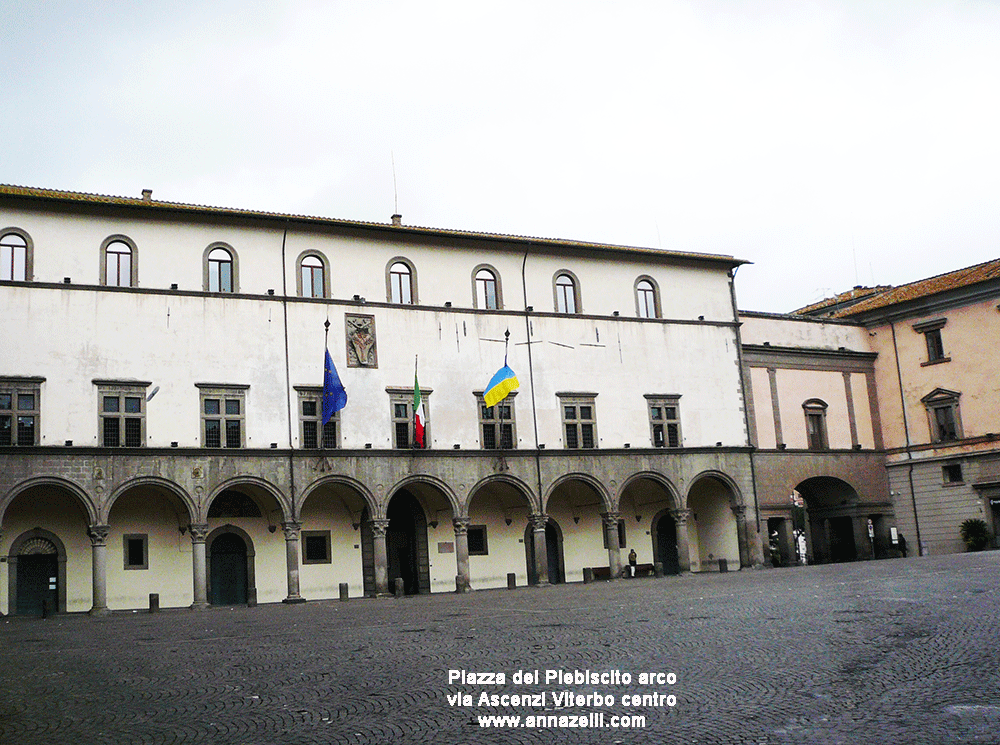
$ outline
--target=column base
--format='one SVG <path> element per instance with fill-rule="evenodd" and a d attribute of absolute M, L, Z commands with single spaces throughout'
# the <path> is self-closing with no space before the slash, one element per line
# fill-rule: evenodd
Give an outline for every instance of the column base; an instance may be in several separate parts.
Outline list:
<path fill-rule="evenodd" d="M 106 607 L 97 608 L 97 607 L 93 607 L 89 610 L 88 614 L 92 616 L 103 616 L 108 615 L 112 612 Z"/>
<path fill-rule="evenodd" d="M 282 603 L 287 604 L 299 604 L 307 602 L 307 600 L 299 595 L 294 597 L 290 596 L 282 600 Z"/>
<path fill-rule="evenodd" d="M 208 602 L 195 602 L 188 607 L 192 610 L 196 610 L 199 611 L 208 609 L 210 607 Z"/>

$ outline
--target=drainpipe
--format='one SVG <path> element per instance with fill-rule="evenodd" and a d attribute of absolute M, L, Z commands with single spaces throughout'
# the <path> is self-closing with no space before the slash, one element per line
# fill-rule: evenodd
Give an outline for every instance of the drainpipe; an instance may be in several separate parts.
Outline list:
<path fill-rule="evenodd" d="M 729 272 L 729 285 L 733 314 L 736 351 L 737 353 L 744 423 L 748 443 L 750 447 L 749 458 L 752 490 L 755 513 L 755 524 L 758 537 L 757 543 L 760 544 L 760 513 L 754 457 L 755 448 L 749 439 L 751 430 L 747 403 L 746 384 L 744 376 L 744 365 L 742 351 L 742 344 L 740 328 L 741 324 L 738 313 L 735 289 L 735 276 L 739 266 Z M 749 535 L 744 535 L 749 550 Z M 748 532 L 744 519 L 744 533 Z"/>
<path fill-rule="evenodd" d="M 906 446 L 905 447 L 908 463 L 908 480 L 915 526 L 919 557 L 924 555 L 921 536 L 913 478 L 913 469 L 911 443 L 908 425 L 908 420 L 901 373 L 901 367 L 898 352 L 894 322 L 889 320 L 892 335 L 894 355 L 899 389 L 900 402 L 903 420 Z"/>
<path fill-rule="evenodd" d="M 539 502 L 540 508 L 542 499 L 542 483 L 540 469 L 540 456 L 538 432 L 536 399 L 534 381 L 530 320 L 526 290 L 526 262 L 530 246 L 526 247 L 522 263 L 522 286 L 524 315 L 528 356 L 530 389 L 534 436 L 534 454 Z"/>

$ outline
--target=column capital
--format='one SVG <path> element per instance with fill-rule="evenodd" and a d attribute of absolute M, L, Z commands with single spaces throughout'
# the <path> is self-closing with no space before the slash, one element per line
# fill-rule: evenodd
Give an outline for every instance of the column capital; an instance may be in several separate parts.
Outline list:
<path fill-rule="evenodd" d="M 205 544 L 209 532 L 209 528 L 208 524 L 197 524 L 193 523 L 188 526 L 189 533 L 193 544 Z"/>
<path fill-rule="evenodd" d="M 748 508 L 744 505 L 736 505 L 732 507 L 733 514 L 739 518 L 744 517 Z"/>
<path fill-rule="evenodd" d="M 370 519 L 369 524 L 374 536 L 384 538 L 390 522 L 388 519 Z"/>
<path fill-rule="evenodd" d="M 470 518 L 466 517 L 457 517 L 452 519 L 455 534 L 456 536 L 463 535 L 467 535 L 468 529 L 471 522 Z"/>
<path fill-rule="evenodd" d="M 677 509 L 669 511 L 677 524 L 686 524 L 686 523 L 691 512 L 691 510 L 687 509 Z"/>
<path fill-rule="evenodd" d="M 529 520 L 534 531 L 537 532 L 544 532 L 548 523 L 548 515 L 544 513 L 533 513 L 529 515 Z"/>
<path fill-rule="evenodd" d="M 617 529 L 617 526 L 621 517 L 621 512 L 606 512 L 602 513 L 599 513 L 606 527 L 613 527 Z"/>
<path fill-rule="evenodd" d="M 299 540 L 302 525 L 300 522 L 294 521 L 281 522 L 281 526 L 286 540 Z"/>
<path fill-rule="evenodd" d="M 110 526 L 106 525 L 93 525 L 88 527 L 88 533 L 92 546 L 105 546 L 110 532 Z"/>

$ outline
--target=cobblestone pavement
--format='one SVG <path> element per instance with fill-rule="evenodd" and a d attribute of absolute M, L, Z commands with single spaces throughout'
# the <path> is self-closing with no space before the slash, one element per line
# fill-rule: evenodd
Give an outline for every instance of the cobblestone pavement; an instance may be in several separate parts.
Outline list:
<path fill-rule="evenodd" d="M 322 601 L 302 605 L 117 614 L 101 618 L 66 616 L 47 620 L 0 617 L 0 743 L 551 743 L 867 743 L 1000 743 L 1000 552 L 978 554 L 552 587 L 380 600 Z M 644 714 L 646 726 L 627 730 L 560 727 L 481 729 L 477 715 L 590 715 Z M 545 708 L 450 706 L 447 696 L 460 690 L 470 693 L 546 693 Z M 545 670 L 631 673 L 631 684 L 544 684 Z M 615 696 L 614 705 L 557 707 L 552 696 L 564 691 Z M 506 673 L 506 684 L 448 684 L 448 670 Z M 622 707 L 622 695 L 657 692 L 676 695 L 676 705 Z M 639 685 L 638 674 L 643 670 L 677 674 L 676 684 Z M 510 677 L 516 670 L 537 670 L 544 676 L 542 685 L 514 685 Z"/>

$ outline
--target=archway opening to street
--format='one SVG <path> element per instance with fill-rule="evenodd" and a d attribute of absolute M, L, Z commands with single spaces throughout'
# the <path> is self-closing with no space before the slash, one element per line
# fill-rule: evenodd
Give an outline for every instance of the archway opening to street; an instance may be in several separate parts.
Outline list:
<path fill-rule="evenodd" d="M 530 571 L 522 544 L 525 524 L 530 524 L 528 518 L 533 509 L 525 493 L 517 485 L 498 479 L 483 483 L 471 496 L 468 508 L 469 523 L 468 534 L 470 583 L 475 590 L 507 586 L 507 574 L 514 573 L 517 585 L 527 584 Z"/>
<path fill-rule="evenodd" d="M 660 475 L 642 475 L 630 479 L 622 490 L 619 502 L 621 521 L 619 532 L 624 561 L 626 553 L 635 550 L 637 565 L 663 564 L 665 574 L 677 574 L 686 568 L 679 559 L 677 533 L 679 529 L 672 512 L 680 505 L 671 484 Z"/>
<path fill-rule="evenodd" d="M 869 541 L 867 529 L 868 514 L 861 514 L 859 505 L 860 499 L 855 489 L 845 481 L 833 477 L 821 476 L 807 479 L 796 486 L 795 490 L 802 495 L 806 512 L 807 538 L 807 549 L 813 563 L 831 563 L 855 561 L 859 558 L 861 541 Z M 870 545 L 866 547 L 866 554 L 871 554 Z"/>
<path fill-rule="evenodd" d="M 722 571 L 740 568 L 739 525 L 734 512 L 736 496 L 731 487 L 722 479 L 712 476 L 704 476 L 695 481 L 688 494 L 689 517 L 687 522 L 689 547 L 691 555 L 691 572 Z"/>

